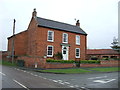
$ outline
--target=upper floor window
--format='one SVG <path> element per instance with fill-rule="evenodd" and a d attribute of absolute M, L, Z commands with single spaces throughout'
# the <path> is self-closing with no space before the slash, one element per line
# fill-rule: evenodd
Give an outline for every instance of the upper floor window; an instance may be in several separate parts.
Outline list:
<path fill-rule="evenodd" d="M 68 34 L 67 33 L 63 33 L 63 43 L 68 43 Z"/>
<path fill-rule="evenodd" d="M 53 57 L 53 46 L 49 45 L 47 47 L 47 56 L 49 57 Z"/>
<path fill-rule="evenodd" d="M 48 31 L 48 39 L 47 37 L 48 41 L 53 42 L 54 40 L 54 32 L 52 31 Z"/>
<path fill-rule="evenodd" d="M 80 58 L 80 48 L 76 48 L 75 52 L 76 58 Z"/>
<path fill-rule="evenodd" d="M 78 35 L 76 35 L 76 45 L 80 45 L 80 36 Z"/>

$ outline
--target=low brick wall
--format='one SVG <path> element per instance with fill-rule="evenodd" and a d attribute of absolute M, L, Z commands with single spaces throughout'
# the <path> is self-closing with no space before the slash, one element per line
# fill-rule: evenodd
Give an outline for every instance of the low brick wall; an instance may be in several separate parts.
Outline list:
<path fill-rule="evenodd" d="M 113 67 L 120 66 L 120 61 L 116 60 L 110 60 L 108 61 L 101 61 L 100 64 L 80 64 L 80 67 Z"/>
<path fill-rule="evenodd" d="M 76 67 L 76 65 L 72 63 L 70 64 L 57 63 L 46 63 L 46 67 L 44 68 L 69 68 Z"/>
<path fill-rule="evenodd" d="M 72 64 L 60 63 L 48 63 L 46 62 L 46 58 L 42 58 L 38 57 L 34 58 L 35 57 L 20 56 L 22 57 L 18 57 L 17 60 L 24 60 L 25 62 L 25 67 L 30 67 L 35 68 L 35 64 L 37 63 L 37 68 L 47 68 L 45 69 L 50 68 L 69 68 L 76 67 L 76 64 L 70 63 Z M 120 65 L 120 61 L 118 60 L 111 60 L 107 61 L 101 61 L 100 64 L 80 64 L 80 67 L 112 67 L 119 66 Z"/>

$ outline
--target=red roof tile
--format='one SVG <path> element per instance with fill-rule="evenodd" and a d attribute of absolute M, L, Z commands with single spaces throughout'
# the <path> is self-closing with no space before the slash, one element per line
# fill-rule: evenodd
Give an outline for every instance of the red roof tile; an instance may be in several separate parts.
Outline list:
<path fill-rule="evenodd" d="M 118 52 L 111 49 L 87 49 L 87 54 L 120 54 Z"/>

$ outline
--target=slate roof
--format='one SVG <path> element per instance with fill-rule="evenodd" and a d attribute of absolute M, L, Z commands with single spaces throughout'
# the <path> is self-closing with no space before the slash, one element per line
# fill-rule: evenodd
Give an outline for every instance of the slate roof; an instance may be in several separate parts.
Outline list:
<path fill-rule="evenodd" d="M 41 18 L 42 17 L 37 17 L 38 26 L 40 26 L 54 29 L 65 31 L 76 33 L 83 34 L 83 35 L 87 35 L 86 32 L 85 32 L 78 26 L 68 24 L 60 22 L 47 19 Z"/>
<path fill-rule="evenodd" d="M 120 54 L 118 52 L 111 49 L 87 49 L 87 54 L 96 55 L 107 55 Z"/>

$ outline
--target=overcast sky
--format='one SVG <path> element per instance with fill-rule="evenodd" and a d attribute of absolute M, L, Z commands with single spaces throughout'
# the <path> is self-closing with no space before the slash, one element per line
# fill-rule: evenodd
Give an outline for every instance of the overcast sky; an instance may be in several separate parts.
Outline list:
<path fill-rule="evenodd" d="M 12 35 L 13 21 L 14 17 L 16 20 L 16 33 L 26 30 L 31 19 L 32 13 L 34 8 L 36 8 L 37 12 L 37 16 L 40 17 L 49 19 L 66 23 L 74 25 L 76 24 L 75 18 L 80 20 L 80 27 L 88 34 L 87 39 L 87 47 L 91 49 L 106 49 L 110 48 L 111 44 L 113 40 L 113 37 L 118 37 L 118 1 L 120 1 L 120 0 L 0 0 L 0 36 L 2 36 L 0 42 L 2 46 L 1 48 L 0 46 L 0 50 L 7 50 L 7 37 L 11 36 Z"/>

